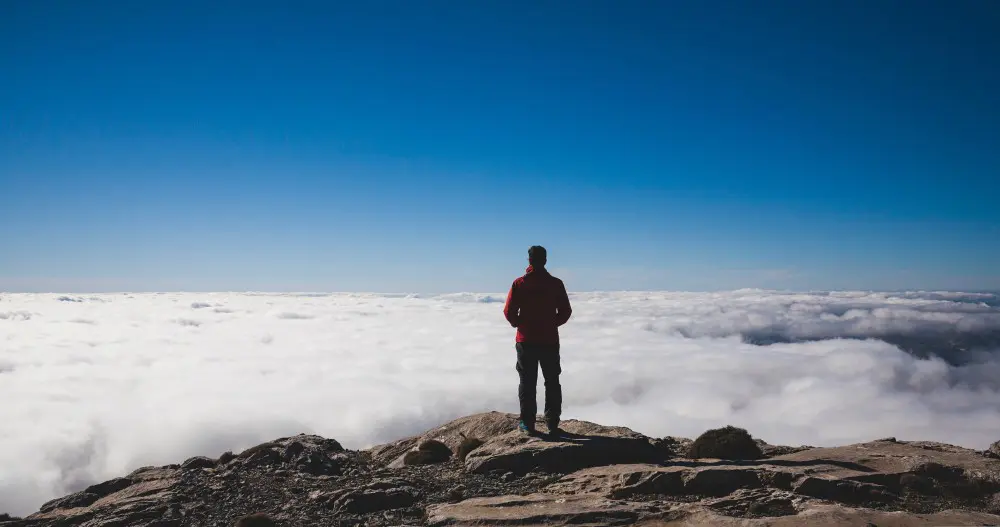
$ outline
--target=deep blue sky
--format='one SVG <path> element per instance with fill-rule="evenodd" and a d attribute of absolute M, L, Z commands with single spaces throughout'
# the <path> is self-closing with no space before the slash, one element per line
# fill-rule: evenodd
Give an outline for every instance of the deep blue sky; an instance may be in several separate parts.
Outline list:
<path fill-rule="evenodd" d="M 528 245 L 543 244 L 550 249 L 550 265 L 573 290 L 768 288 L 797 289 L 1000 289 L 1000 2 L 993 0 L 636 1 L 511 2 L 89 1 L 7 0 L 0 10 L 0 291 L 266 290 L 435 292 L 504 290 L 523 269 Z"/>

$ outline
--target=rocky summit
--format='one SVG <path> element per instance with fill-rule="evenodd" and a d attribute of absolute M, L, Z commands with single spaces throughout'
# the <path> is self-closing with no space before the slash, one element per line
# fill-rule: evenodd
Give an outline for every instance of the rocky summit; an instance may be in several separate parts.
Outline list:
<path fill-rule="evenodd" d="M 173 465 L 144 468 L 44 504 L 39 511 L 23 519 L 0 514 L 1 527 L 82 526 L 90 527 L 273 526 L 560 526 L 675 525 L 748 526 L 855 526 L 1000 525 L 1000 447 L 977 451 L 940 443 L 886 439 L 831 448 L 772 446 L 733 426 L 708 431 L 699 438 L 653 438 L 629 429 L 573 420 L 562 422 L 563 434 L 550 437 L 544 429 L 530 437 L 516 430 L 517 416 L 494 412 L 462 418 L 416 436 L 361 451 L 345 450 L 337 441 L 312 435 L 279 438 L 236 454 L 227 452 L 218 457 L 195 457 Z"/>

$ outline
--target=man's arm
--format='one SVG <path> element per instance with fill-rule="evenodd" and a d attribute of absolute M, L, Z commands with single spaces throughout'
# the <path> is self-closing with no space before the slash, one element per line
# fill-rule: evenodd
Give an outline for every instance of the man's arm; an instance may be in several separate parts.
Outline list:
<path fill-rule="evenodd" d="M 564 325 L 571 318 L 572 310 L 566 289 L 564 283 L 560 282 L 558 290 L 558 294 L 559 296 L 557 306 L 557 325 L 560 326 Z"/>
<path fill-rule="evenodd" d="M 517 285 L 516 281 L 512 284 L 508 293 L 504 308 L 504 313 L 505 317 L 512 327 L 518 327 L 519 317 L 519 299 L 517 293 Z"/>

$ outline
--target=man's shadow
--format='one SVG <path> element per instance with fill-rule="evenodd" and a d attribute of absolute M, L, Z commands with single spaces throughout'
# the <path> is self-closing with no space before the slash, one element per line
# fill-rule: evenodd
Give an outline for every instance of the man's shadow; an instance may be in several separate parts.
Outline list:
<path fill-rule="evenodd" d="M 582 445 L 594 446 L 609 445 L 636 442 L 634 438 L 577 434 L 570 432 L 562 431 L 556 434 L 540 431 L 536 431 L 527 435 L 531 437 L 539 439 L 546 442 L 559 443 L 572 443 Z"/>

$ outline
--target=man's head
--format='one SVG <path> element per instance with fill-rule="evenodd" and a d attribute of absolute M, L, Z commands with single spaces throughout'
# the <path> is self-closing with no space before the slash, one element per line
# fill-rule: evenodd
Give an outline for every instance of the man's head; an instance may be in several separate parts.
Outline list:
<path fill-rule="evenodd" d="M 547 252 L 544 247 L 535 245 L 529 248 L 528 253 L 529 264 L 534 267 L 544 267 L 547 262 Z"/>

